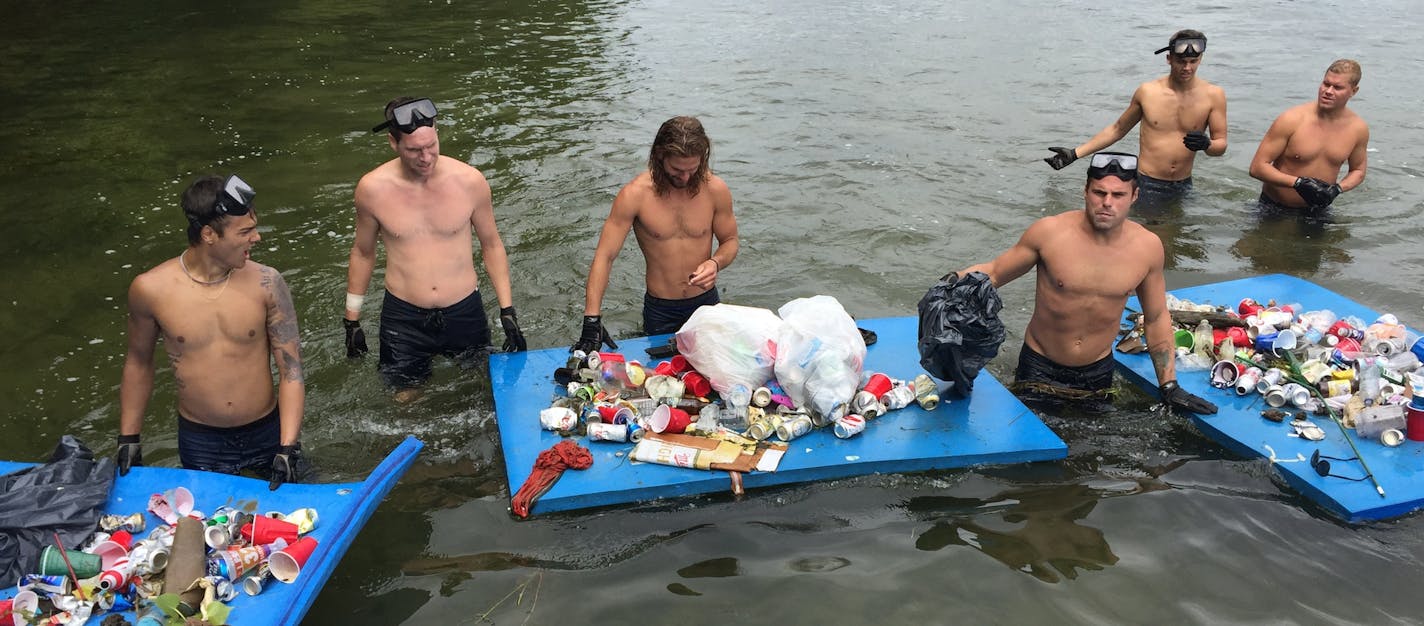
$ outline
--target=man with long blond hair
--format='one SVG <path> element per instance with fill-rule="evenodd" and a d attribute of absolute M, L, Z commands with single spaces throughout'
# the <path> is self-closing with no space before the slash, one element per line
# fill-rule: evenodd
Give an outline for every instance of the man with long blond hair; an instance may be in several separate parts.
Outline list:
<path fill-rule="evenodd" d="M 615 347 L 601 322 L 601 306 L 613 263 L 632 229 L 645 259 L 646 285 L 643 313 L 644 332 L 650 335 L 676 332 L 698 307 L 721 301 L 715 284 L 719 273 L 733 262 L 739 250 L 736 220 L 732 212 L 732 196 L 725 182 L 710 169 L 711 143 L 699 119 L 680 115 L 664 122 L 655 136 L 646 169 L 621 189 L 604 224 L 587 279 L 586 298 L 581 337 L 571 348 L 591 352 L 603 344 Z"/>

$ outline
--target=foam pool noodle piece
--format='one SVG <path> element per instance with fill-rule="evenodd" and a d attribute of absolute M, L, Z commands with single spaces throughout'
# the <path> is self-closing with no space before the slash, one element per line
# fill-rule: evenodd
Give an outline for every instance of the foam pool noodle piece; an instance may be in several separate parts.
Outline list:
<path fill-rule="evenodd" d="M 188 517 L 180 517 L 177 522 L 170 559 L 165 572 L 164 591 L 168 593 L 179 593 L 181 601 L 196 610 L 203 598 L 203 590 L 199 588 L 185 591 L 196 580 L 206 576 L 206 548 L 203 535 L 203 523 Z"/>

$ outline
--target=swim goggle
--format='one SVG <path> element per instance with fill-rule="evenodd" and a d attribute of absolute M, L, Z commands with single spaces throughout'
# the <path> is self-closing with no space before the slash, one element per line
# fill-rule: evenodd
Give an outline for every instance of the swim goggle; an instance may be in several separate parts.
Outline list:
<path fill-rule="evenodd" d="M 220 215 L 236 216 L 247 215 L 251 210 L 251 204 L 256 191 L 235 174 L 227 178 L 222 192 L 218 194 L 214 204 L 214 211 Z"/>
<path fill-rule="evenodd" d="M 405 134 L 410 134 L 420 127 L 429 126 L 434 126 L 434 119 L 437 114 L 437 110 L 433 102 L 428 97 L 399 105 L 391 111 L 392 118 L 373 128 L 371 132 L 378 132 L 393 127 Z"/>
<path fill-rule="evenodd" d="M 1170 50 L 1173 55 L 1180 57 L 1196 57 L 1201 55 L 1205 51 L 1207 40 L 1205 37 L 1184 37 L 1169 41 L 1169 46 L 1159 49 L 1153 54 L 1158 54 Z"/>
<path fill-rule="evenodd" d="M 1137 156 L 1129 153 L 1109 152 L 1099 152 L 1092 155 L 1087 172 L 1089 178 L 1098 179 L 1107 176 L 1113 176 L 1126 181 L 1137 179 Z"/>

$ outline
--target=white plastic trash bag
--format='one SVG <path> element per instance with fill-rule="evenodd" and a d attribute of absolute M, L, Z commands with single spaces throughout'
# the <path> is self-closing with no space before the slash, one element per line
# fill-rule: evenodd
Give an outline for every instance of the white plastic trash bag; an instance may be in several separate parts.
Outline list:
<path fill-rule="evenodd" d="M 848 404 L 859 387 L 866 350 L 864 340 L 854 321 L 834 297 L 819 295 L 790 301 L 778 310 L 783 324 L 777 340 L 776 378 L 796 406 L 810 409 L 813 413 L 830 418 L 834 416 L 838 405 Z"/>
<path fill-rule="evenodd" d="M 675 335 L 678 350 L 696 370 L 706 376 L 714 389 L 723 394 L 738 386 L 753 390 L 772 378 L 777 349 L 776 340 L 783 321 L 768 309 L 726 304 L 699 307 Z"/>

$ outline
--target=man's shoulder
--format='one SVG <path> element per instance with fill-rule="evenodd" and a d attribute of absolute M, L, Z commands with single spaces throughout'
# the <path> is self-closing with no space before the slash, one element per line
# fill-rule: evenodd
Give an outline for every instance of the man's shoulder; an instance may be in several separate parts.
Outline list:
<path fill-rule="evenodd" d="M 143 297 L 156 295 L 164 286 L 176 278 L 181 273 L 176 256 L 158 264 L 134 277 L 130 285 L 131 296 Z"/>

